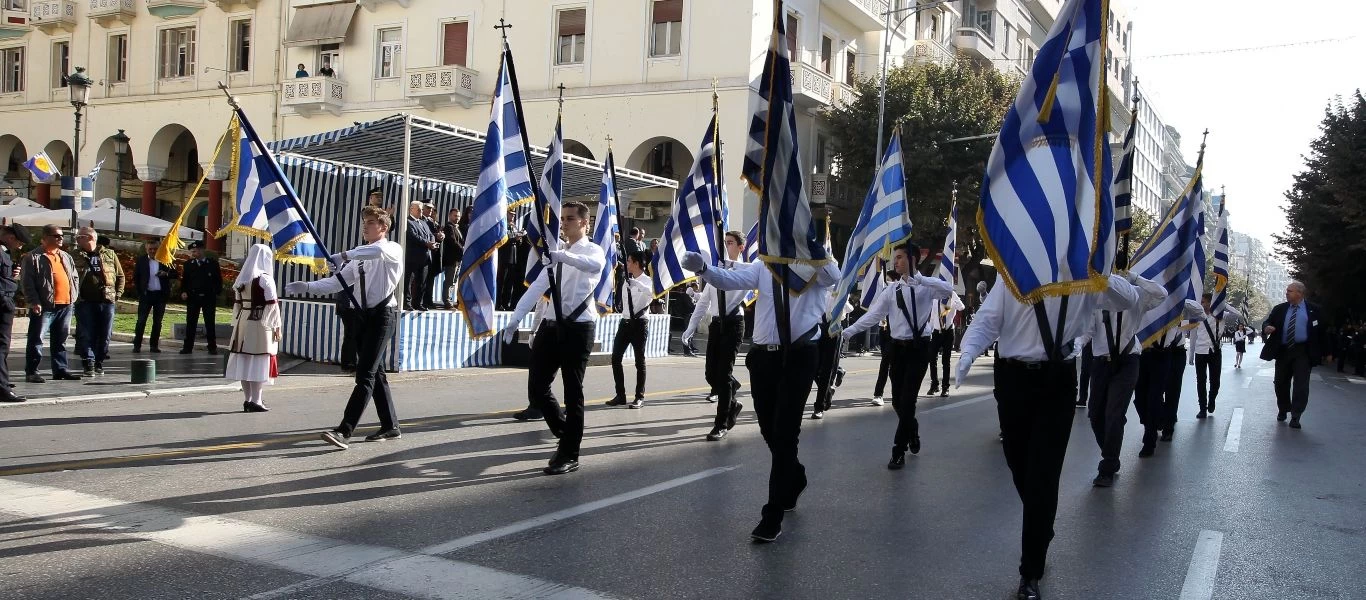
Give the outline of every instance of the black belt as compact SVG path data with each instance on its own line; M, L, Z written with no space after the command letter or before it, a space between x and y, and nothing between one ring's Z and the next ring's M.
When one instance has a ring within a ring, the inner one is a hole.
M906 339L902 339L892 338L889 343L894 346L898 346L907 347L929 343L929 338L925 337L916 337L918 338Z
M1012 365L1021 367L1027 370L1042 370L1066 365L1072 361L1061 360L1057 361L1045 360L1030 360L1010 358L1002 358L998 360L1007 365Z

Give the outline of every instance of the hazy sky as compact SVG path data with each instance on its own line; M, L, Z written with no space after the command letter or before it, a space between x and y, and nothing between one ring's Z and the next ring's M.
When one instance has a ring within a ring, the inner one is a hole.
M1207 189L1227 188L1231 228L1257 237L1271 250L1271 235L1285 228L1284 194L1304 164L1302 157L1315 137L1328 102L1337 94L1345 97L1358 88L1366 88L1366 33L1359 33L1366 18L1366 3L1361 0L1319 0L1304 3L1260 0L1124 0L1134 21L1134 73L1162 119L1181 133L1183 154L1194 165L1204 128L1209 128L1204 181ZM1346 38L1335 42L1202 55L1161 57L1170 54L1224 50Z

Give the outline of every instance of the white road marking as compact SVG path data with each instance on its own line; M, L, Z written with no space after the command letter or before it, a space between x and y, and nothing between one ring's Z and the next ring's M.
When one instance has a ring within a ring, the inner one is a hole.
M994 393L987 393L965 399L961 401L939 406L918 412L922 415L938 411L948 410L977 403L994 398Z
M1242 407L1238 407L1233 410L1226 438L1226 442L1224 448L1225 452L1233 452L1235 453L1239 451L1241 431L1243 420L1244 411Z
M1183 585L1179 600L1208 600L1213 596L1218 564L1222 547L1223 533L1211 530L1202 530L1199 534L1190 564Z
M1350 378L1346 380L1354 384L1366 384L1366 379L1362 379Z
M318 577L251 596L245 600L268 600L323 586L339 580L344 580L360 583L378 574L387 574L389 570L404 567L392 565L396 561L405 561L417 557L431 557L452 552L507 536L526 531L641 498L736 469L737 465L710 469L592 502L572 507L481 533L426 547L411 555L380 558L335 574ZM432 558L441 562L447 559ZM420 567L423 563L411 563ZM453 586L459 582L447 582Z
M1249 389L1254 380L1254 379L1250 377L1245 379L1243 384L1242 387L1246 389Z
M413 597L437 599L520 598L611 598L603 593L467 563L385 547L354 544L224 517L206 516L139 503L132 503L66 490L0 479L0 497L6 498L0 510L16 516L109 531L191 551L298 573L331 581L340 580Z

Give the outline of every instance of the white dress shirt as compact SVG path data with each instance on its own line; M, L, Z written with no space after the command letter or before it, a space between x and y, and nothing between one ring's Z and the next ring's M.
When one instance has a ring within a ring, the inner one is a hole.
M1091 343L1093 356L1100 357L1109 357L1128 348L1128 354L1141 354L1142 346L1136 335L1144 313L1160 305L1167 296L1165 288L1155 282L1135 275L1131 285L1126 279L1125 283L1134 288L1136 296L1134 304L1124 305L1115 302L1107 294L1099 300L1092 327L1087 340ZM1112 348L1106 326L1107 317L1109 321L1109 328L1114 337L1116 348Z
M651 278L647 275L643 274L636 277L627 277L623 283L623 289L622 307L626 311L625 318L642 318L648 314L653 297Z
M689 339L694 336L704 317L714 318L718 317L718 297L723 291L711 286L695 295L694 299L696 303L682 337L684 339ZM724 292L725 299L725 316L743 316L742 304L748 290L744 291ZM736 261L724 260L720 266L714 268L733 269L746 263Z
M1184 301L1182 325L1169 328L1156 342L1146 347L1169 349L1186 347L1186 339L1190 330L1198 325L1198 321L1204 313L1203 308L1199 302L1189 299Z
M162 289L159 273L161 265L157 260L149 256L148 261L149 276L147 282L147 291L161 291Z
M376 307L387 297L388 301L384 306L397 306L397 300L393 296L403 276L403 250L399 243L382 239L374 243L359 246L344 253L347 262L339 273L306 283L308 294L334 294L342 291L343 287L338 275L346 280L347 285L353 286L354 299L366 308ZM364 272L364 286L361 285L361 272Z
M962 356L976 358L999 338L999 355L1004 358L1031 361L1049 360L1033 306L1019 302L1009 290L997 290L988 295L965 333L961 343ZM1121 277L1111 274L1106 291L1096 294L1078 294L1069 297L1060 343L1073 341L1091 328L1093 314L1101 297L1105 295L1114 305L1131 305L1137 302L1137 290ZM1051 335L1056 331L1062 297L1047 297L1041 301L1047 316Z
M1232 308L1226 308L1220 316L1205 314L1198 325L1190 331L1193 349L1195 354L1209 354L1220 346L1219 338L1222 333L1222 328L1230 321L1236 321L1242 317L1240 312ZM1213 332L1215 339L1211 340L1209 332Z
M950 299L953 295L952 285L941 279L913 274L903 280L890 284L878 294L869 308L857 321L846 330L846 337L851 337L877 325L885 318L889 321L892 338L898 340L911 340L928 336L933 330L932 322L936 314L936 302ZM905 312L900 308L904 302Z
M965 309L965 306L956 292L952 292L951 296L947 302L936 299L934 302L935 319L933 321L934 331L953 330L956 316L960 311Z
M562 314L567 318L587 299L586 309L576 317L575 322L595 322L598 318L597 306L591 297L600 278L601 271L606 261L604 250L585 235L575 243L563 246L561 250L551 252L553 263L549 268L545 268L524 293L515 308L511 322L517 323L536 306L537 302L549 292L549 278L553 269L559 292Z
M766 265L760 261L738 264L734 269L707 268L699 275L708 284L724 290L737 292L758 289L758 298L755 304L753 343L759 345L773 345L781 343L773 298L775 293L781 293L781 286L770 273ZM816 337L803 337L815 329L823 317L830 290L839 281L840 273L834 259L817 270L813 280L802 293L794 296L789 295L785 304L790 304L790 338L793 342L814 340Z

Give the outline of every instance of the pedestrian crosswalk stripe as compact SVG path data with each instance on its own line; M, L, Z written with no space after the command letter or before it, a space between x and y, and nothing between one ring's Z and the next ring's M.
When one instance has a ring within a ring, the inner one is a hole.
M1211 530L1202 530L1199 534L1186 577L1178 600L1207 600L1213 597L1214 588L1223 539L1223 533Z

